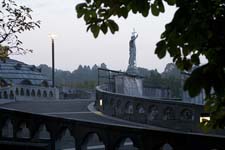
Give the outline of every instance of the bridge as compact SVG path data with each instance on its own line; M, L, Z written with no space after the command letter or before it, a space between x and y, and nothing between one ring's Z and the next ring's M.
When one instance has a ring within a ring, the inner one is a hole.
M204 149L205 150L223 150L225 146L225 134L207 133L202 132L195 126L199 120L198 116L201 114L201 107L197 105L155 99L137 98L111 92L105 86L98 86L96 92L96 100L85 100L45 101L36 100L32 101L20 101L1 105L0 110L0 146L4 149L30 149L51 150L58 149L57 144L64 136L67 132L72 140L72 144L70 148L76 148L76 150L95 149L97 144L98 149L114 150L119 149L125 144L130 145L130 143L125 142L128 138L133 145L133 149L148 150L158 150L168 146L176 150ZM157 111L165 113L158 113L163 115L155 115ZM184 110L189 111L186 114Z

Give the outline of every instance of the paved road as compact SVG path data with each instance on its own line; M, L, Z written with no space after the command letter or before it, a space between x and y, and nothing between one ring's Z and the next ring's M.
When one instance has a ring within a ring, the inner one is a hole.
M13 109L15 109L28 112L37 113L44 113L63 112L87 112L88 110L87 105L94 101L92 100L82 99L79 99L75 100L54 100L56 101L50 100L43 100L37 101L39 100L31 101L20 101L4 104L0 105L0 107L5 107Z
M94 109L92 105L94 102L94 100L86 99L77 99L75 100L69 100L45 101L47 100L43 101L42 100L38 101L22 101L9 103L0 105L0 107L14 109L26 112L38 113L39 114L48 115L66 118L73 119L79 119L87 121L103 123L108 124L120 125L138 127L148 128L162 130L168 130L158 127L150 126L126 121L108 116L106 116L98 112ZM57 147L62 147L61 148L70 150L74 149L74 139L68 134L66 134L62 140L58 145ZM103 144L95 141L98 141L95 136L92 140L91 145L86 145L90 147L87 149L100 150L105 148L102 148ZM128 144L122 149L127 150L134 150L137 148L132 147L132 144Z
M93 105L94 101L95 100L85 99L78 99L74 100L59 100L55 101L51 100L45 101L40 100L40 101L34 100L36 101L21 101L4 104L0 105L0 107L14 109L26 112L38 113L39 114L48 115L66 118L73 119L79 119L87 121L96 122L119 125L130 126L141 127L154 129L167 130L159 127L152 126L140 124L122 120L123 119L119 119L112 117L106 116L100 113L95 111L90 105L92 103ZM89 111L91 107L92 111ZM89 105L89 110L88 108Z

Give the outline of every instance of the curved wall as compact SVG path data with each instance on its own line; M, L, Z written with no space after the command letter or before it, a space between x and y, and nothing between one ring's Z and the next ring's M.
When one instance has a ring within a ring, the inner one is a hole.
M199 131L198 126L199 126L200 116L203 111L203 105L201 105L186 103L169 99L167 100L163 99L153 99L142 97L137 97L124 95L116 93L110 92L107 86L98 86L96 89L96 100L95 105L98 110L108 115L135 122L142 123L150 125L154 125L172 129L180 130L185 131Z

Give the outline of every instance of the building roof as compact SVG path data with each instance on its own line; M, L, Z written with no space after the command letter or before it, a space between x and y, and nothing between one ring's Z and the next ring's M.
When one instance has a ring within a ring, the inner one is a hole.
M0 60L0 80L6 82L7 84L11 84L22 85L20 84L31 85L46 86L51 85L52 82L46 76L41 73L41 69L33 65L29 65L19 61L11 59L7 59L5 60Z

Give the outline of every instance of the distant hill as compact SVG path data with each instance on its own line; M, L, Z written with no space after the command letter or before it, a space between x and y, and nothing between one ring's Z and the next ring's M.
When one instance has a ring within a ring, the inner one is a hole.
M94 89L97 83L97 76L98 78L97 71L98 67L102 68L107 69L107 65L103 62L100 66L94 65L92 67L84 65L79 65L78 68L71 72L69 71L65 71L57 69L55 73L55 80L56 86L61 87L63 86L75 88ZM172 91L172 96L178 98L176 97L181 97L181 85L180 72L173 63L168 63L170 64L167 64L164 70L161 74L155 69L156 70L149 70L145 68L140 68L139 66L138 70L141 75L145 77L144 82L144 86L157 87L169 87ZM50 79L52 71L50 66L43 64L38 67L41 68L43 74L47 75Z
M71 87L82 88L93 89L95 86L97 82L97 71L98 67L107 68L105 64L103 62L100 66L94 65L92 67L84 65L85 66L79 65L78 68L71 72L69 71L65 71L58 69L55 72L55 82L56 86L60 87L62 86ZM44 64L42 64L37 67L41 68L43 74L47 75L50 79L52 75L52 68Z

